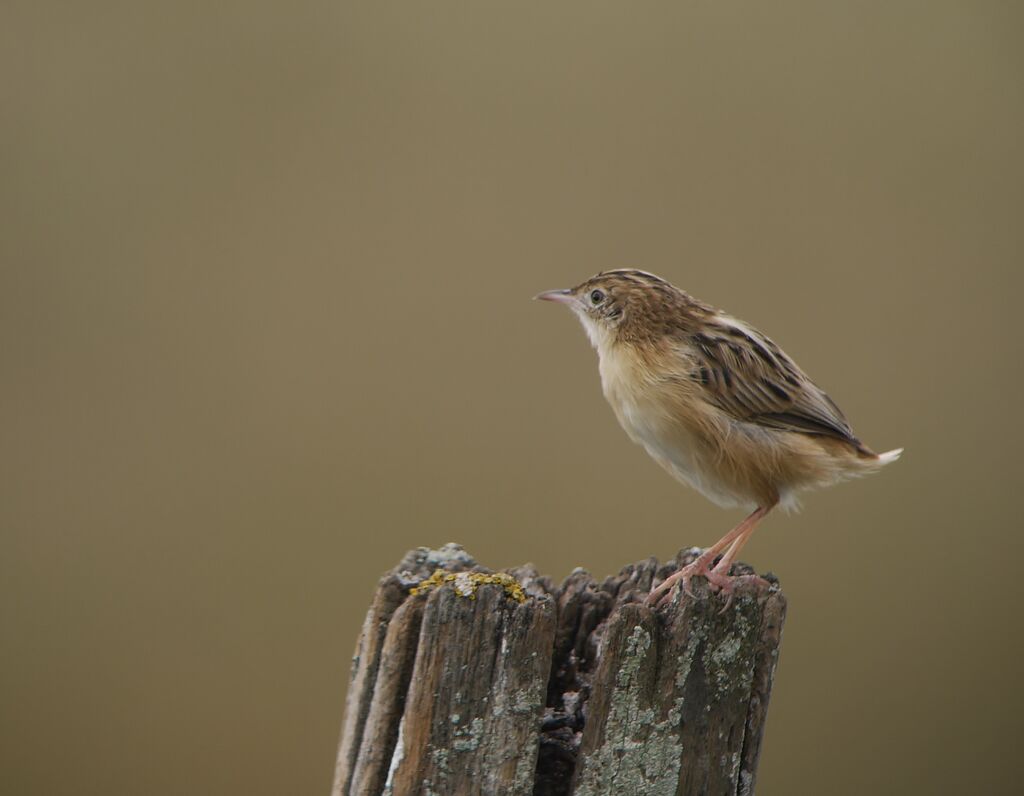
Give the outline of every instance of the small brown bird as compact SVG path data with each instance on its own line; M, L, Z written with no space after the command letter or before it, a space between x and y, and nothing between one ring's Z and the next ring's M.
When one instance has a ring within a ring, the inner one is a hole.
M738 582L766 583L756 576L729 576L732 563L761 520L777 505L795 509L799 492L873 472L900 457L902 448L877 455L856 437L840 409L775 343L754 328L711 307L655 275L638 270L625 269L601 272L574 288L544 292L535 298L562 303L574 310L598 353L603 392L625 432L674 477L697 490L719 506L752 508L748 516L701 555L653 589L647 602L657 605L678 581L686 591L691 577L704 576L713 588L730 596Z

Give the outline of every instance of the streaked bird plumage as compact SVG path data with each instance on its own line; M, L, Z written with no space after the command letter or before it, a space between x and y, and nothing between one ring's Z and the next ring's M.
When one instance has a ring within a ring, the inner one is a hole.
M731 591L728 567L760 519L775 505L793 509L801 492L873 472L899 457L901 449L878 455L857 438L839 407L770 338L751 326L700 301L660 277L633 268L602 272L571 289L542 293L537 298L567 304L578 317L598 354L603 392L625 432L673 476L723 507L744 506L753 509L753 526L723 544L730 534L708 551L724 552L721 565L710 571L711 556L680 579L702 574L720 588Z

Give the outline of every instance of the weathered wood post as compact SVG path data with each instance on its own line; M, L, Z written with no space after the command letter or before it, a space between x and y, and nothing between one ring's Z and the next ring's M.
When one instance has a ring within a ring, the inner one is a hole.
M528 565L499 574L481 567L456 544L411 551L380 583L365 620L354 658L332 796L442 796L468 794L524 796L665 796L752 794L786 604L776 584L766 593L739 591L727 609L699 578L693 593L656 612L642 603L653 582L693 559L695 551L685 550L661 568L653 558L630 566L599 583L583 570L574 571L560 587Z

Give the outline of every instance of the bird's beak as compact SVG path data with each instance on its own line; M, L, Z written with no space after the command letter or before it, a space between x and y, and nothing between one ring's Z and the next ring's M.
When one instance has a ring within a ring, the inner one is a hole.
M536 300L551 301L566 304L572 303L574 298L572 289L563 289L561 290L551 290L540 293L533 298Z

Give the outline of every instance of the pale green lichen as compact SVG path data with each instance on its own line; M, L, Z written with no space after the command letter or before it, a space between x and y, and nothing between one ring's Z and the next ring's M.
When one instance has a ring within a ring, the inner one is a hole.
M500 690L496 695L491 714L494 718L500 718L505 715L506 711L514 715L527 715L536 712L540 703L544 684L539 680L535 683L531 683L527 688L517 689L510 695Z
M447 792L450 775L448 752L447 748L435 748L430 751L431 760L437 776L437 782L428 778L423 779L422 784L424 796L439 796Z
M531 791L534 780L534 776L537 766L537 755L535 749L532 754L525 751L520 754L517 760L512 787L515 792L525 793Z
M641 707L637 676L652 645L651 635L642 625L636 625L628 638L622 664L616 673L614 690L605 727L606 733L604 743L583 761L582 777L576 792L580 796L614 793L624 796L672 796L677 791L682 750L679 733L683 702L682 696L675 700L664 720L657 721L654 707ZM700 639L694 636L678 661L675 680L678 686L686 681Z
M672 658L660 662L664 665L674 665L674 696L667 711L649 703L639 676L642 667L649 665L648 657L656 652L650 631L641 625L634 626L625 642L621 664L615 675L603 743L581 760L581 777L576 793L580 796L614 793L623 796L669 796L676 793L684 750L681 739L685 688L700 653L704 671L714 689L713 697L720 698L749 680L748 661L744 652L753 628L750 618L739 610L726 636L713 647L706 646L712 629L705 623L692 626L682 650L672 653ZM732 753L721 761L721 768L731 772L734 780L740 777L741 755ZM706 704L703 709L710 713L712 705Z
M476 717L470 722L469 726L457 729L453 734L452 747L454 751L462 752L475 751L480 745L483 733L483 721L480 717Z
M515 691L510 706L510 710L513 714L522 715L532 713L536 711L540 702L540 692L543 688L540 680L529 688Z
M731 619L730 630L718 644L704 650L703 661L709 682L713 689L711 696L719 700L727 698L735 689L748 686L752 670L753 661L743 654L749 643L752 632L756 630L747 613L753 599L745 596L736 600L736 608Z
M713 686L713 690L709 696L713 695L716 699L720 700L728 694L731 681L731 673L728 666L735 654L734 650L739 648L739 641L733 636L728 636L715 648L706 650L703 658L706 672L709 682L709 686Z

